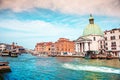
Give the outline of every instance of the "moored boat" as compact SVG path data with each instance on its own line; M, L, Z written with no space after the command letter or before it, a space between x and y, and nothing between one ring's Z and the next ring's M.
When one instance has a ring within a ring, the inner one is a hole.
M5 50L1 52L1 55L4 56L9 56L10 55L10 51L9 50Z
M112 55L111 54L107 54L106 59L113 59Z
M18 53L16 52L11 52L10 55L12 57L18 57Z
M1 62L0 60L0 73L10 72L11 70L9 65L8 64L10 63L6 62ZM0 78L0 80L1 80L1 79Z
M86 51L85 58L90 59L97 59L97 55L95 51Z

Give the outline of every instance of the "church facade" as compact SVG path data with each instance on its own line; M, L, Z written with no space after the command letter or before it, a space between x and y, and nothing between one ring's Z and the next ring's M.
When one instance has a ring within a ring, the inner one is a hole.
M76 53L81 54L83 54L87 51L95 51L96 53L96 54L100 52L103 52L104 50L104 40L103 33L99 26L94 23L94 19L92 15L90 15L89 22L89 23L86 27L83 32L83 35L81 36L76 40L75 41L75 49Z

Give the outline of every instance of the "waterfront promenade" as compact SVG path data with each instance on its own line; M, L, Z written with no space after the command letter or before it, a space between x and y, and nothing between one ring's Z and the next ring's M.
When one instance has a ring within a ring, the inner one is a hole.
M31 50L27 51L33 55L38 56L43 56L56 57L67 57L80 58L85 58L85 54L77 55L63 55L55 53L54 54L42 53L35 51ZM93 59L119 59L119 57L117 56L112 56L112 54L110 58L106 55L108 54L96 54L96 57L94 58L90 58Z

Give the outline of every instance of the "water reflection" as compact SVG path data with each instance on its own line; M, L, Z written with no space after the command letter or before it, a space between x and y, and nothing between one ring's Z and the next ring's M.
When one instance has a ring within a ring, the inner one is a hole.
M56 60L60 62L70 62L74 61L74 58L66 57L56 57Z

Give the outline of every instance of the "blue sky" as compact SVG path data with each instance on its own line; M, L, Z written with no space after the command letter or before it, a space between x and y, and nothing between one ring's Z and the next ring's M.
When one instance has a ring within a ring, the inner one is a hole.
M95 20L95 23L100 26L103 31L108 30L115 28L120 28L120 7L119 5L120 1L118 0L115 1L113 0L105 1L98 0L97 2L94 0L90 3L86 0L76 0L76 2L73 0L65 0L67 1L61 0L58 4L58 0L44 0L46 1L38 0L29 0L29 3L28 0L0 0L0 42L2 43L6 43L10 44L13 42L15 42L19 44L17 45L21 45L25 47L25 48L29 48L34 49L35 45L37 42L52 41L57 41L59 37L69 38L70 40L74 40L81 36L84 29L89 23L89 21L88 21L90 13L92 13ZM114 4L113 5L113 1L114 1Z

